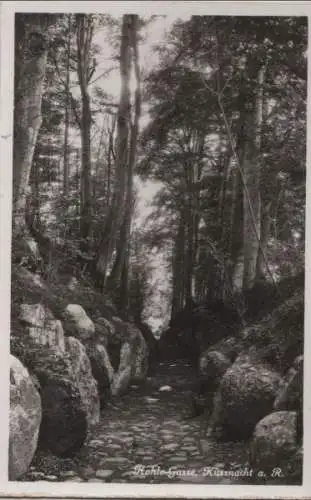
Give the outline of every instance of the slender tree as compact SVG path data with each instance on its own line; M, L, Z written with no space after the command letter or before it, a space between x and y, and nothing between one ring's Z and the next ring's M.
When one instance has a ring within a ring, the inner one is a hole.
M47 61L47 56L49 45L49 35L53 26L56 22L58 16L46 15L25 14L16 16L16 54L15 63L16 67L15 78L14 136L13 175L13 235L16 236L25 231L26 227L25 219L28 188L31 169L38 133L42 122L41 107Z
M124 218L120 231L116 258L108 282L108 289L116 285L121 277L121 283L122 307L125 308L128 302L128 293L129 285L128 280L129 272L128 268L129 264L130 242L131 227L133 214L133 181L134 169L136 161L137 144L139 133L139 123L141 112L141 90L140 73L139 56L137 36L138 32L138 22L139 20L137 15L133 15L131 23L131 36L130 40L132 49L132 55L135 77L136 88L134 98L134 115L130 123L129 146L128 154L127 177Z
M265 65L255 69L256 75L253 85L252 95L249 98L249 111L246 118L243 159L242 167L243 171L243 210L244 232L243 236L244 248L244 263L243 286L244 290L251 289L255 283L257 272L257 263L261 237L261 202L260 193L261 161L260 157L261 149L261 135L263 112L263 92L264 78L266 69Z
M101 277L102 285L105 280L108 267L111 263L113 254L116 248L118 235L124 219L126 187L126 183L128 166L129 142L130 118L130 79L132 63L132 56L131 47L133 16L124 14L122 24L121 42L120 49L120 67L121 89L117 121L117 132L115 162L115 179L110 208L107 216L102 238L98 252L96 267L97 272Z
M70 105L71 101L70 90L70 73L71 51L71 14L68 14L68 30L66 48L66 66L65 93L65 113L64 136L64 149L63 158L64 180L63 191L64 189L64 196L67 197L69 193L69 135L70 113Z
M77 43L77 70L81 94L82 108L80 124L82 147L82 172L81 195L81 228L82 248L86 250L89 248L92 224L92 199L91 176L91 133L92 117L89 90L89 84L95 68L95 62L92 53L92 43L94 32L94 19L92 15L80 14L76 14L76 25L77 33L76 37Z

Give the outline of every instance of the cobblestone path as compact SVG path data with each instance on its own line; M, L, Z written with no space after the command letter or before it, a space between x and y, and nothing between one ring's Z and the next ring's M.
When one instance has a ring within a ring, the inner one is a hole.
M70 460L64 461L57 459L54 468L50 461L46 465L43 460L37 459L24 480L92 482L169 483L183 482L212 484L241 482L241 476L239 479L223 474L224 471L247 470L247 458L248 446L244 443L218 443L202 438L202 422L200 418L187 419L190 410L189 399L191 388L195 380L195 374L189 363L182 361L160 363L157 367L155 373L139 386L133 385L127 394L115 400L104 409L98 427L74 461Z

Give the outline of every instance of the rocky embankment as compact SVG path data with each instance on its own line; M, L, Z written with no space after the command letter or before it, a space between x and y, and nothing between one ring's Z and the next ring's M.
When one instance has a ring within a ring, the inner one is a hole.
M54 302L46 284L29 272L21 269L18 276L19 282L28 291L25 298L19 295L19 301L15 300L12 318L10 383L10 432L9 455L9 479L15 480L21 477L28 469L36 452L43 450L61 457L72 457L79 451L100 420L100 410L104 408L108 401L123 394L131 384L143 381L148 373L149 353L155 346L149 345L142 332L133 324L118 317L112 308L103 308L106 316L100 316L100 309L95 310L92 319L80 304L62 301L61 305Z
M192 465L199 473L190 478L175 476L174 481L220 482L204 474L204 467L209 466L222 471L247 469L260 470L268 477L272 469L281 470L282 477L273 478L283 484L300 484L302 473L303 330L304 306L303 289L298 287L283 300L275 303L256 318L249 317L245 326L233 311L216 302L195 306L192 311L184 311L157 345L144 325L139 328L125 318L119 318L111 305L103 305L98 297L84 298L87 290L62 288L61 300L46 284L27 271L21 269L14 283L19 291L13 304L11 347L11 391L9 473L11 480L129 481L166 482L168 478L148 476L138 478L133 468L138 465L168 469L172 466L183 469ZM200 419L189 419L191 395L196 409L202 412ZM162 359L153 364L152 377L148 371L151 356L157 351ZM236 482L237 478L232 475L223 482ZM247 481L257 484L258 478L253 477Z
M302 476L303 398L303 366L304 290L303 283L300 276L295 280L280 284L281 296L277 296L268 286L265 290L265 300L259 293L257 310L254 305L256 300L251 294L248 298L250 307L246 315L247 321L243 324L239 322L239 318L221 303L202 304L181 312L160 341L162 352L173 352L172 346L177 342L180 352L187 352L191 354L192 363L198 367L199 379L193 401L195 410L204 412L206 430L209 437L221 441L236 441L249 443L251 465L264 469L273 467L282 469L290 481L297 481ZM257 312L262 308L262 316Z

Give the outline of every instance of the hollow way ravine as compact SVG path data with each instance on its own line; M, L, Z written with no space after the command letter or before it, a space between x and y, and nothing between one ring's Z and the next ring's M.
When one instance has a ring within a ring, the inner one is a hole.
M58 459L54 465L45 465L43 457L38 456L23 479L33 481L109 482L122 483L185 483L216 484L253 483L252 472L248 462L248 443L217 442L204 436L204 422L201 417L189 418L189 399L196 375L195 370L188 361L182 360L160 362L142 385L131 385L126 395L109 403L102 411L100 422L84 446L74 460L66 459Z

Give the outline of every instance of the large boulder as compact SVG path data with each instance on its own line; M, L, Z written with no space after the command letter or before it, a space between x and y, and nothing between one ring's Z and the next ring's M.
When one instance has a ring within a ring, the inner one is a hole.
M292 367L288 370L274 403L274 410L278 411L283 410L295 410L297 413L296 429L298 442L302 442L303 432L303 355L296 357Z
M296 412L280 411L266 416L256 425L250 447L250 456L251 466L258 469L270 472L276 468L282 468L282 463L287 463L297 451L296 434L295 426L296 416Z
M194 393L191 398L191 401L194 408L194 414L204 413L206 419L210 416L213 406L214 397L223 376L226 371L232 364L233 360L236 355L236 350L237 342L233 337L229 337L222 340L208 349L204 350L200 355L198 361L198 381L194 388Z
M72 455L80 449L87 435L88 426L88 415L86 409L86 405L82 398L79 385L79 381L75 369L75 365L72 361L68 352L63 353L54 348L49 348L33 349L31 344L27 354L27 358L34 374L39 382L41 391L42 410L43 414L39 437L39 447L50 451L56 455L63 456L68 456Z
M109 334L108 337L107 348L110 360L113 367L114 371L117 371L120 363L120 357L121 347L124 342L131 342L131 338L129 338L127 330L123 321L117 316L113 316L113 318L109 321L112 325L112 329L107 330Z
M242 349L240 339L237 337L228 336L230 337L226 337L210 347L210 350L216 351L221 353L233 363L241 350Z
M63 318L65 333L68 336L72 336L78 338L82 342L88 342L95 337L95 326L93 322L87 315L83 307L77 304L68 304L63 314Z
M67 331L72 330L74 337L79 337L85 348L91 364L91 368L94 379L97 381L97 388L100 400L100 406L102 409L110 396L111 392L110 387L114 373L114 368L112 365L108 352L108 344L111 346L115 338L115 327L111 321L97 314L95 316L94 322L89 323L86 315L85 315L80 311L83 318L83 324L90 326L90 336L84 335L74 335L76 331L76 326L72 324L72 320L70 320L68 325L68 313L66 316L66 321ZM117 340L116 356L117 358L117 366L119 363L119 353L120 347ZM76 308L69 307L71 311Z
M53 319L47 322L44 327L32 327L28 328L28 333L30 337L34 339L37 344L44 346L48 346L52 347L55 346L64 353L65 347L65 338L63 329L62 324L60 320Z
M28 371L18 359L11 355L10 358L10 405L9 428L9 480L15 480L22 476L27 470L32 460L37 447L40 425L42 416L41 403L41 399L30 376Z
M24 304L26 303L20 305L20 309L19 320L27 325L38 327L45 327L46 321L54 319L53 315L48 308L44 306L40 303L32 304Z
M303 448L301 445L294 454L293 454L285 465L285 469L286 477L289 478L292 484L302 484L303 474Z
M268 366L261 364L254 364L251 358L247 356L239 356L230 368L227 369L220 383L219 389L215 398L213 413L211 418L210 431L214 431L217 427L221 428L223 437L231 439L247 439L251 436L256 424L266 415L272 412L274 401L280 385L280 375Z
M51 311L45 306L39 303L35 304L21 304L20 309L19 321L24 326L25 332L35 343L42 346L55 347L64 352L65 348L64 331L60 320L55 319Z
M128 387L131 381L133 368L133 363L134 355L132 347L129 342L122 343L120 354L120 361L118 369L114 374L113 379L111 385L111 395L116 396L122 394Z
M56 375L47 377L41 384L42 388L41 396L42 398L43 416L40 431L40 448L49 450L57 456L67 457L72 456L80 450L87 436L87 415L78 388L69 380Z
M78 339L73 337L64 338L61 322L57 321L46 307L34 305L33 310L35 314L31 316L30 308L22 307L20 317L24 335L19 335L13 349L19 352L22 360L37 381L38 386L41 386L42 394L49 393L49 386L52 382L53 391L57 392L55 388L59 383L60 398L63 398L64 414L72 415L81 414L86 421L87 430L92 428L99 421L100 404L97 383L92 374L91 365L86 353L86 349ZM44 396L42 403L45 421L47 421L50 407L45 404L48 399ZM72 403L69 396L70 391L79 394L79 399L77 396ZM49 440L43 446L48 447ZM62 416L55 424L62 421ZM40 440L44 434L40 433ZM65 398L64 391L68 393ZM32 326L28 325L32 320ZM59 335L53 335L57 331Z
M144 380L146 378L148 370L148 363L149 351L145 340L143 335L139 329L130 323L126 323L128 329L131 333L129 338L132 338L132 347L134 351L134 359L132 375L132 381L136 382Z
M110 397L111 393L111 385L114 375L114 370L111 364L109 356L105 346L101 344L97 343L97 344L90 346L87 351L90 360L92 371L93 376L97 382L98 386L99 395L100 401L100 407L103 408L105 404Z
M97 342L98 342L106 347L108 346L109 338L113 337L115 333L115 328L113 324L107 319L101 316L99 317L98 317L94 320L95 330Z
M137 325L141 333L142 333L147 345L149 353L149 362L152 362L157 358L158 354L158 341L155 337L150 327L149 327L147 323L141 322Z
M220 380L220 379L231 365L231 360L219 351L209 349L209 350L203 352L199 359L199 370L201 381L203 381L203 379L207 386L209 383L213 384L215 380Z
M90 361L87 355L84 347L78 339L71 337L66 339L66 349L64 353L54 348L50 348L44 347L40 349L33 349L30 344L28 354L28 363L32 371L40 383L41 387L45 387L49 384L49 380L53 380L54 386L58 381L65 380L69 380L75 389L79 392L82 406L86 413L87 425L90 430L99 421L99 396L97 383L92 374Z
M122 393L128 386L132 382L142 381L146 377L148 369L148 358L149 352L143 336L139 329L132 324L124 321L117 317L113 317L112 322L115 328L114 336L109 337L108 348L109 355L114 371L114 375L111 387L111 391L112 395L116 395Z
M197 409L201 408L205 410L205 417L211 414L213 406L214 395L220 383L222 377L226 371L232 364L230 360L220 352L211 350L208 350L203 352L199 359L199 384L197 392L193 397L193 403Z
M72 379L76 381L76 384L80 393L82 403L87 415L88 430L90 429L99 422L100 408L99 394L97 382L94 378L92 372L91 364L86 352L85 348L79 340L73 337L68 337L66 340L66 352L68 356L71 367L71 371Z
M303 291L298 291L295 295L281 304L268 315L257 323L253 323L243 330L242 337L244 349L255 350L259 359L275 367L275 369L281 373L285 372L293 365L295 358L303 353L304 347L304 296Z
M283 410L295 410L302 409L303 391L303 355L296 357L292 367L288 371L285 376L279 392L275 400L274 404L274 408L276 411Z

